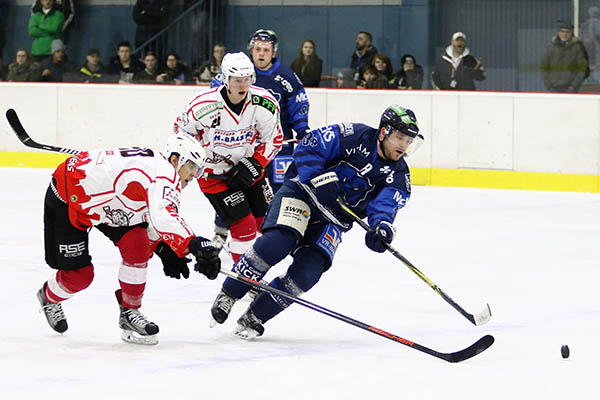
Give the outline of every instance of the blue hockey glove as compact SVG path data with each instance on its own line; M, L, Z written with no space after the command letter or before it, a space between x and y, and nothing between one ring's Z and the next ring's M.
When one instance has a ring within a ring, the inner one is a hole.
M160 242L154 252L161 259L163 266L163 270L166 276L173 278L178 279L182 276L186 279L189 278L189 270L187 263L191 262L192 260L185 257L180 257L164 242Z
M262 176L263 170L258 160L252 157L246 157L248 158L243 158L227 172L228 178L226 183L229 188L233 190L248 190L254 183L257 180Z
M206 276L210 280L214 280L218 275L220 270L221 264L220 258L218 256L218 251L210 240L198 236L191 240L188 247L190 254L194 255L197 261L194 267L194 270Z
M386 221L381 221L371 226L371 230L366 234L365 238L365 242L368 248L376 252L380 253L384 252L392 241L395 235L395 229L392 224Z
M317 176L309 180L311 184L314 187L316 196L319 202L330 210L336 215L341 213L340 205L337 202L337 198L341 193L338 178L335 172L331 171Z

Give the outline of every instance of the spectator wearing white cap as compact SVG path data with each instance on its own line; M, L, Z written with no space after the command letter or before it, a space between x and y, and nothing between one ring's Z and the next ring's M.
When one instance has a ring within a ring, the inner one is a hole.
M484 70L480 60L471 55L469 50L466 46L466 35L461 32L455 32L452 36L451 44L446 49L443 55L437 60L435 68L432 74L432 85L434 89L449 90L476 90L474 81L481 81L485 79Z

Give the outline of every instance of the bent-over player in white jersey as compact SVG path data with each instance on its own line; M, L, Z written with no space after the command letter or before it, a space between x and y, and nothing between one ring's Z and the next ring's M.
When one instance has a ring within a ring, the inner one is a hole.
M222 62L222 70L224 85L202 91L189 102L174 124L175 133L185 132L197 138L202 144L206 153L204 174L198 180L201 189L231 232L230 252L235 262L252 245L274 194L264 176L264 169L281 149L283 137L280 122L280 112L279 105L273 96L266 90L253 86L255 79L255 72L253 64L245 54L240 52L225 55Z
M148 261L154 251L161 258L166 275L177 278L190 276L185 255L192 254L197 258L196 270L214 280L220 269L218 253L209 240L195 235L192 230L178 214L180 191L192 180L200 175L202 168L203 149L197 141L188 135L171 135L162 155L150 149L137 147L83 152L69 158L57 167L45 196L44 215L45 258L48 265L56 271L37 293L48 322L55 331L63 334L68 327L61 303L90 285L94 276L94 269L88 247L88 233L91 227L96 227L118 247L122 258L118 276L120 289L115 292L120 309L119 326L123 329L122 340L143 344L156 344L159 328L139 311L145 287Z

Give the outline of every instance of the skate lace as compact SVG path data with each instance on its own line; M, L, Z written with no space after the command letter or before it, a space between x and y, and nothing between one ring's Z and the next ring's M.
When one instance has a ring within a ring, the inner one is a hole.
M229 314L236 300L226 294L222 293L219 295L218 304L218 308L222 309L224 311L228 314Z
M64 312L60 304L54 304L50 303L43 306L40 311L41 312L43 311L49 318L53 324L55 324L62 320L66 319Z
M126 314L126 317L129 323L143 329L146 325L150 324L149 323L147 319L141 312L136 309L129 309L123 314Z

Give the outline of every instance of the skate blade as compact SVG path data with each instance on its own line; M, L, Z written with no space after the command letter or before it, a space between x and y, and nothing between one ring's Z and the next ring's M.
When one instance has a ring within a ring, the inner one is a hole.
M255 339L260 336L262 335L258 333L258 332L252 329L250 329L243 327L239 326L231 333L235 336L244 340L251 341Z
M209 327L212 328L213 328L219 323L211 316L209 320Z
M121 336L122 340L129 343L145 345L154 345L158 344L158 339L157 335L140 335L134 331L128 330L123 330Z

